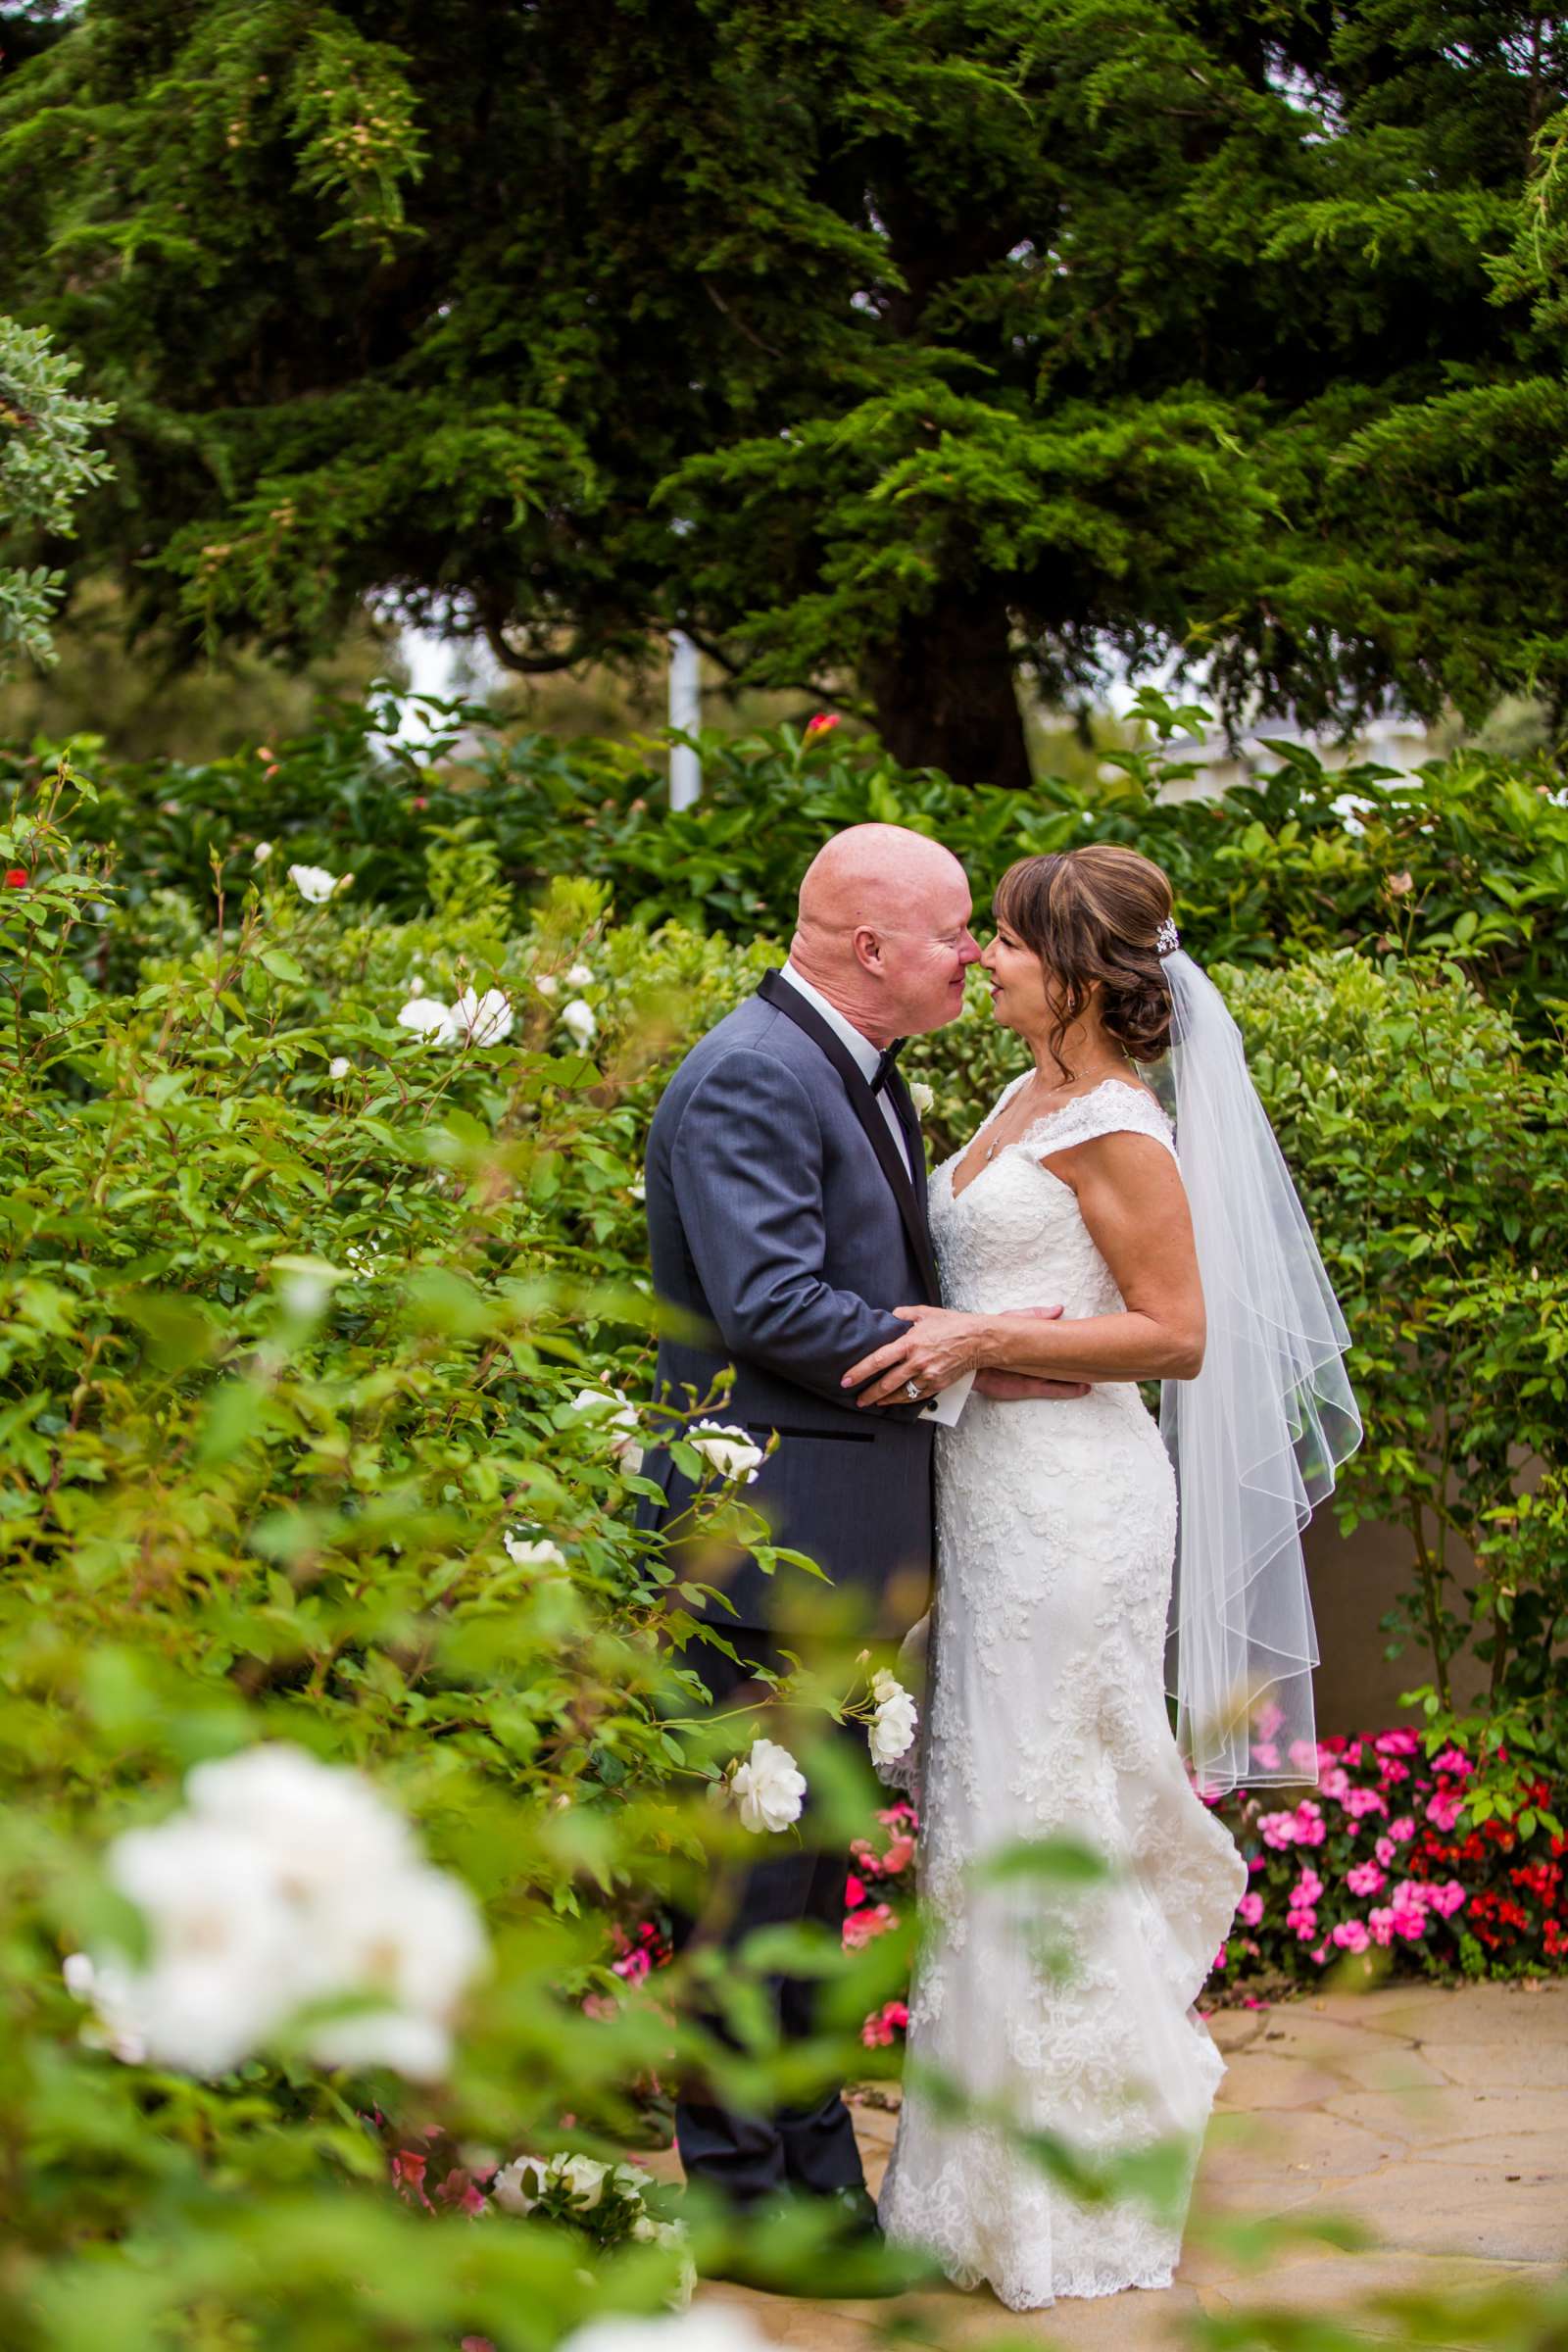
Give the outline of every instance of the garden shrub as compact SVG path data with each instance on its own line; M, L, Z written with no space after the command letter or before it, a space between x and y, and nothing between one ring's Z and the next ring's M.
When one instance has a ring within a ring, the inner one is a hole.
M457 828L492 846L509 892L527 906L565 873L607 884L617 919L653 926L669 919L747 943L760 934L788 938L801 871L829 833L864 818L900 822L937 835L965 861L980 908L1011 859L1090 838L1127 843L1157 858L1171 874L1189 946L1204 962L1253 963L1336 946L1449 953L1537 1035L1568 992L1568 793L1545 758L1512 760L1465 750L1406 777L1370 763L1330 769L1305 748L1281 741L1263 781L1199 801L1159 796L1198 777L1182 740L1206 714L1149 693L1139 699L1150 749L1113 755L1091 789L1048 775L1026 793L956 786L933 770L902 770L873 740L827 725L741 737L704 736L704 797L685 812L668 809L662 744L509 737L475 707L419 705L429 730L396 738L402 707L389 698L340 708L311 735L207 764L106 762L83 741L75 757L99 786L97 835L118 845L123 898L132 908L168 887L210 898L214 854L246 874L256 841L271 841L285 858L354 869L364 896L402 919L427 908L426 843ZM0 781L28 777L45 754L0 751Z

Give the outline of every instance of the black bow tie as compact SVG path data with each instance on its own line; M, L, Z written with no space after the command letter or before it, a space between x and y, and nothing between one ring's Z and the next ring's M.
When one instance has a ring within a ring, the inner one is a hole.
M902 1038L896 1040L881 1054L876 1070L870 1082L873 1095L881 1093L894 1073L903 1045L907 1041Z

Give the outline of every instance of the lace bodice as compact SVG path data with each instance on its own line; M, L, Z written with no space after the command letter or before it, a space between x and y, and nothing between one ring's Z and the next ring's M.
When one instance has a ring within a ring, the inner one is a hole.
M956 1195L953 1181L970 1147L944 1161L930 1177L931 1228L947 1305L963 1312L990 1313L1046 1302L1060 1303L1066 1316L1077 1318L1121 1311L1124 1301L1083 1220L1073 1189L1040 1163L1044 1157L1105 1134L1126 1131L1147 1135L1175 1154L1172 1126L1147 1089L1116 1079L1109 1079L1035 1121L1017 1140L1003 1146ZM1028 1076L1026 1072L1006 1088L978 1133L990 1127Z

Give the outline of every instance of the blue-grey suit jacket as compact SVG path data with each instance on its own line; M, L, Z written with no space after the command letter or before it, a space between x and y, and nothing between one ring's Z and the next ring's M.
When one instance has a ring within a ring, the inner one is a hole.
M932 1558L931 1428L910 1405L859 1413L840 1381L853 1362L904 1332L891 1307L939 1299L925 1212L924 1156L916 1115L901 1078L890 1081L919 1177L912 1183L875 1097L843 1044L790 984L770 972L757 995L731 1012L687 1054L668 1085L652 1124L645 1174L653 1276L660 1296L707 1327L702 1341L664 1339L657 1361L660 1395L683 1407L706 1396L719 1371L734 1366L734 1390L717 1418L780 1443L744 1498L768 1516L775 1542L813 1557L838 1584L859 1587L880 1631L905 1631L927 1606ZM774 1627L778 1585L805 1580L788 1565L770 1580L750 1554L735 1554L716 1570L710 1555L690 1572L725 1591L736 1614L710 1602L702 1613L723 1626ZM692 1491L662 1446L644 1465L664 1492L664 1508L645 1506L644 1525L675 1524Z

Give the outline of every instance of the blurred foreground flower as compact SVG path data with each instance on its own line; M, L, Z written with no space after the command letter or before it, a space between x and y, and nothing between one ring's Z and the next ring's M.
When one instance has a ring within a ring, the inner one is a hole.
M501 990L489 988L481 997L470 989L462 993L451 1010L450 1041L484 1047L502 1042L512 1032L514 1016L511 1004Z
M318 2020L305 2035L311 2059L321 2066L387 2066L417 2080L439 2080L451 2062L451 2017L488 1951L478 1909L462 1882L428 1865L405 1819L356 1770L322 1765L301 1748L277 1742L196 1768L186 1777L186 1808L156 1828L125 1833L108 1850L108 1876L144 1915L150 1955L139 1969L118 1956L73 1955L66 1965L67 1984L98 2011L95 2037L121 2057L209 2077L227 2072L268 2043L305 2004L353 1997L375 2005Z
M909 1080L908 1091L917 1115L922 1119L928 1116L934 1107L935 1096L931 1086L920 1080Z
M725 1781L715 1784L715 1793L728 1795L736 1804L743 1826L750 1832L779 1833L799 1820L808 1785L792 1753L779 1743L760 1735L754 1741L748 1760L733 1764Z
M302 897L310 904L321 904L330 898L338 888L347 886L352 880L352 874L338 878L325 869L313 865L295 864L288 867L288 876Z
M749 1432L742 1428L704 1422L690 1431L687 1437L695 1451L728 1483L755 1483L764 1457L763 1450L752 1442Z
M596 1035L598 1026L595 1014L584 999L577 998L570 1001L563 1009L561 1017L564 1024L580 1050L586 1051Z
M673 2318L650 2319L618 2315L591 2323L566 2339L560 2352L768 2352L767 2340L760 2334L747 2314L733 2307L707 2305Z
M512 1561L516 1565L546 1567L566 1567L565 1555L555 1543L547 1539L530 1540L509 1531L503 1537L504 1547Z

